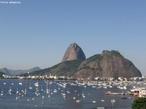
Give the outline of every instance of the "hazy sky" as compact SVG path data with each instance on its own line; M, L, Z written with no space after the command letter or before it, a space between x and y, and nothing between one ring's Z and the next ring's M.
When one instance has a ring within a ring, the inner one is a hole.
M0 1L0 64L0 68L6 67L9 69L27 69L38 66L41 68L45 68L50 67L56 64L60 63L68 46L72 43L76 42L80 46L84 52L87 58L95 54L100 54L104 50L117 50L126 58L132 61L137 68L141 71L143 75L146 75L146 0L16 0L22 3L18 4L2 3L4 1ZM8 2L10 0L3 0Z

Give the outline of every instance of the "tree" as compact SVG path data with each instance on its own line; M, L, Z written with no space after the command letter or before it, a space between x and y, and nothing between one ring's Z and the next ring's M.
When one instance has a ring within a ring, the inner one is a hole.
M132 109L146 109L146 98L139 98L135 99L132 105Z

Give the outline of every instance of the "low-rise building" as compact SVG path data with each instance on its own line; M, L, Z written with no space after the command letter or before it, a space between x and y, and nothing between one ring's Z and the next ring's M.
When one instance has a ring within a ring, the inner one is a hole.
M142 89L140 90L139 91L139 97L146 97L146 89Z

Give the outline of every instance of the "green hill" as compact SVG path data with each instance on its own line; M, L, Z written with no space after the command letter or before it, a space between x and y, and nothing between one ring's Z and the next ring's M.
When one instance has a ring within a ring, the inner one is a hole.
M108 50L104 51L100 54L97 54L90 57L83 61L84 60L74 60L62 62L49 68L43 69L39 71L37 71L27 74L25 74L25 76L30 75L48 75L65 76L72 76L76 78L86 78L103 77L124 77L128 78L133 77L140 77L142 76L140 71L136 68L132 62L122 56L119 52L114 50L110 51L106 51Z
M65 76L63 75L68 76L74 75L74 72L75 74L78 70L78 67L82 61L83 60L70 60L72 61L67 61L59 63L60 64L55 65L52 67L44 69L38 71L32 72L28 74L24 74L25 76L30 75L51 75L49 74L53 75L60 76Z

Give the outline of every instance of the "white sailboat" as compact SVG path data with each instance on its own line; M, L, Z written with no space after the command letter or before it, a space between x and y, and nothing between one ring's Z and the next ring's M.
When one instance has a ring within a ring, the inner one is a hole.
M1 93L0 95L3 96L3 90L2 88Z

